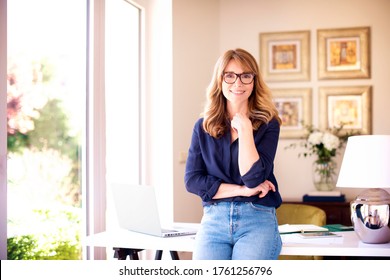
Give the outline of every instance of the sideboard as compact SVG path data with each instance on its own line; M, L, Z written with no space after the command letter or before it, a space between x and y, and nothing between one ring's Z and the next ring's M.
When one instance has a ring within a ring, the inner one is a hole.
M340 224L348 226L352 226L350 211L350 203L348 202L296 202L298 201L292 202L286 201L283 203L295 203L311 205L318 207L322 209L326 212L327 219L326 223L329 224Z

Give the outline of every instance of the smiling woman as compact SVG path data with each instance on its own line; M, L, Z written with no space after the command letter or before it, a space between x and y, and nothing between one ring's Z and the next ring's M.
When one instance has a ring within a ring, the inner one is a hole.
M213 77L207 90L207 103L202 116L194 125L185 171L185 183L188 191L201 197L204 211L200 229L197 234L193 259L235 260L277 259L281 249L281 242L277 228L275 209L281 205L281 199L276 178L273 172L274 159L278 142L281 121L271 98L271 94L261 77L255 58L243 49L229 50L222 54L215 65Z

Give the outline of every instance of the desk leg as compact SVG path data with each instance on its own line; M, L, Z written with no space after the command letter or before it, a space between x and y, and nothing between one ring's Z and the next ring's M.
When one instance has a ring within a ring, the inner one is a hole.
M170 251L171 256L172 260L179 260L179 257L177 251Z
M128 255L130 259L131 260L139 260L138 252L142 251L142 249L138 249L120 248L113 248L115 252L114 253L114 258L116 258L119 260L126 260ZM179 256L177 252L178 251L170 251L170 253L172 260L179 260ZM161 250L157 250L155 256L155 260L161 260L162 258L163 251Z
M162 258L163 251L161 250L157 250L155 256L155 260L161 260Z
M179 257L177 251L170 251L170 253L172 260L179 260ZM158 250L156 251L155 260L161 260L162 258L163 251L162 250Z
M130 259L131 260L139 260L138 252L142 251L142 249L137 249L119 248L114 248L114 258L116 258L119 260L126 260L127 258L128 255Z

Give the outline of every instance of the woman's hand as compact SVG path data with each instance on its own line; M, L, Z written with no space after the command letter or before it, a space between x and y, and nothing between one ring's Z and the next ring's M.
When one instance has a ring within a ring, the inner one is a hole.
M252 124L249 118L243 114L237 112L231 121L231 124L232 128L236 130L239 136L241 136L241 133L246 130L252 133Z
M232 184L222 183L218 189L217 193L214 195L213 199L220 199L230 197L243 196L248 197L252 196L257 195L261 198L267 195L268 192L272 190L273 192L277 191L274 185L270 181L266 180L255 188L249 188L244 185L240 185Z
M264 197L269 193L267 192L271 191L275 192L276 190L275 186L269 181L267 180L265 181L256 187L254 188L249 188L245 186L243 186L245 189L245 195L249 197L250 196L258 195L260 199L261 198Z

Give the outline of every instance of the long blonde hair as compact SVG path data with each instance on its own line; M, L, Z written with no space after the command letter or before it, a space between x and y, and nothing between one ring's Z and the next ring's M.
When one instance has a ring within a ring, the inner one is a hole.
M218 60L215 65L212 79L207 89L207 101L204 110L202 114L204 119L203 124L204 130L212 136L219 139L231 127L226 105L227 101L222 92L223 73L228 63L233 59L247 72L250 72L255 74L253 91L248 100L248 107L249 117L252 122L253 129L256 130L264 123L268 123L271 119L276 118L281 125L281 120L279 117L278 112L272 100L271 91L262 79L256 60L249 52L238 48L238 49L226 51Z

